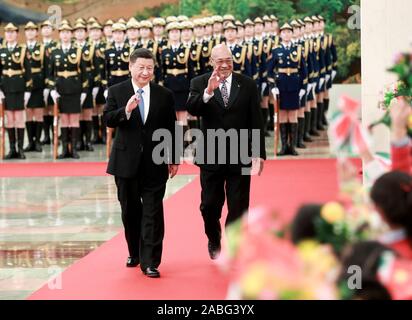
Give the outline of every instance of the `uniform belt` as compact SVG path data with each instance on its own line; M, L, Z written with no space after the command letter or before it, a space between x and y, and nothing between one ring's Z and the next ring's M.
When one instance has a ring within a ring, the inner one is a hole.
M184 74L188 72L188 71L187 67L186 69L180 69L174 68L176 69L167 69L166 73L174 76L176 76L182 74Z
M21 70L7 69L2 71L2 74L7 76L10 77L20 75L24 74L23 73L23 71Z
M112 76L116 76L120 77L121 76L125 76L129 75L129 70L118 70L114 71L111 71L110 74Z
M43 70L40 68L31 68L31 72L32 74L37 73L39 73Z
M57 72L57 76L60 77L66 78L73 77L78 75L78 72L76 71L60 71L62 72Z
M288 75L298 73L299 71L299 69L295 68L279 68L278 71L278 73L284 73Z

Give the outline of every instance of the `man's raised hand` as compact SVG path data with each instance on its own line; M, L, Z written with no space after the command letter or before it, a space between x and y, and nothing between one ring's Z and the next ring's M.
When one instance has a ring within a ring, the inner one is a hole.
M213 91L218 88L221 80L219 76L218 75L218 69L217 69L215 70L214 70L211 76L208 81L207 93L210 95L212 95Z
M129 113L130 113L138 106L140 97L136 94L134 94L129 100L126 106L126 112Z

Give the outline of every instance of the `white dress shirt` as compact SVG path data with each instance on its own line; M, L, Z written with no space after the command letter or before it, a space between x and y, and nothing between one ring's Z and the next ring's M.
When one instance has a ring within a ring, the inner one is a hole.
M143 93L142 95L144 103L144 116L143 123L145 123L147 119L149 111L150 105L150 83L143 87L142 90L143 88ZM139 86L135 84L133 80L131 80L135 95L140 88ZM128 120L129 120L131 116L131 111L130 113L126 111L126 116ZM139 112L139 116L140 116L140 112L138 111L136 112ZM139 108L139 105L136 107Z
M232 75L234 74L229 74L231 75L227 78L226 79L226 85L228 96L229 98L230 96L231 87L232 81ZM210 96L207 92L207 87L204 92L203 98L203 102L206 103L214 96L214 95L213 91L211 95ZM222 83L219 84L219 88L221 91L222 85Z

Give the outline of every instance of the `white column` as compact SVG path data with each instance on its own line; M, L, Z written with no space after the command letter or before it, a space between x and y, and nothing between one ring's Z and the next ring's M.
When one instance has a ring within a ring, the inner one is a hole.
M396 77L386 71L393 63L395 54L404 51L411 51L412 29L411 20L412 4L412 0L361 0L361 50L362 72L362 120L365 125L369 124L382 116L383 112L377 108L377 104L379 100L379 92L387 85L396 81ZM375 128L373 136L374 151L389 152L390 135L389 130L384 127Z

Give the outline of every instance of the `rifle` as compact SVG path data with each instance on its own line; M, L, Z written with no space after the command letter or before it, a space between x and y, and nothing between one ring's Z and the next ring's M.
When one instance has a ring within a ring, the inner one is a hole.
M54 119L53 122L53 159L56 160L58 156L58 123L59 113L58 104L59 103L55 102L53 108L53 115Z
M111 151L112 142L112 138L113 132L114 129L107 127L106 128L106 153L107 159L109 159Z
M279 96L275 97L275 104L274 109L275 107L274 114L274 155L275 159L277 156L279 141L280 122L279 113L280 107Z
M4 159L5 153L5 123L4 118L5 120L4 111L4 104L2 99L0 99L0 159Z

